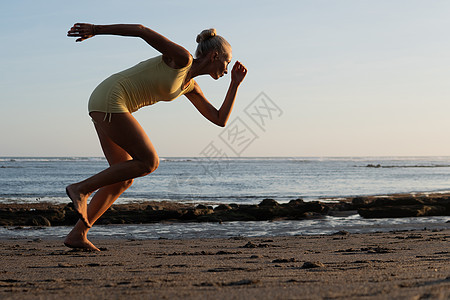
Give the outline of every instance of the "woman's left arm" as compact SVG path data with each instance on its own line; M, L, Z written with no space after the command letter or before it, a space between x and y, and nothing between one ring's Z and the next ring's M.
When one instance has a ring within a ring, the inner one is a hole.
M198 84L195 82L194 90L189 93L185 95L203 116L209 120L213 123L219 126L224 127L228 120L232 110L235 100L238 88L240 84L243 80L247 73L247 69L238 60L233 67L231 75L231 82L224 100L219 110L216 109L206 98L202 92Z

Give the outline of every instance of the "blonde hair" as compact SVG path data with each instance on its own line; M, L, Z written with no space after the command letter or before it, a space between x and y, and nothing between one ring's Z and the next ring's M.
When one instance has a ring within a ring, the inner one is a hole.
M221 36L217 35L216 29L212 28L208 29L202 31L201 33L197 35L196 41L198 44L195 54L195 57L198 58L202 57L211 51L215 50L218 51L219 55L227 54L231 54L231 45Z

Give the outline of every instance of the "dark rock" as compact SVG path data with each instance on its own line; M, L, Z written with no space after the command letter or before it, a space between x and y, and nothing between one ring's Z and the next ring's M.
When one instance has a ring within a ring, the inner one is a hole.
M241 252L236 252L224 251L223 250L216 252L215 256L216 255L227 255L234 254L238 254Z
M269 220L273 219L276 215L274 208L268 207L260 207L257 205L240 205L238 209L233 209L232 214L229 216L234 216L234 218L238 217L241 221L247 220L260 221L265 220ZM225 220L225 216L222 215L221 218ZM236 220L240 220L238 219L233 219Z
M295 258L292 258L288 259L276 259L271 262L273 263L283 263L296 262L296 259Z
M367 253L374 254L381 254L393 252L389 249L384 247L376 246L378 247L361 248L362 251L367 251Z
M290 200L288 204L290 206L294 206L303 205L305 202L301 199L297 199L293 200Z
M213 213L213 211L208 209L205 206L205 209L200 209L196 208L192 209L191 208L184 210L180 210L179 212L181 215L180 219L185 220L194 220L201 216L204 216Z
M233 208L230 205L222 204L218 205L214 210L215 211L225 211L230 210Z
M441 206L414 205L408 205L406 206L387 206L366 208L362 208L358 209L358 213L365 218L390 218L413 217L432 216L449 215L448 211L445 207Z
M208 209L208 207L202 204L198 204L200 205L197 205L196 209L201 209L199 210L204 209Z
M365 207L369 205L373 202L373 199L372 199L368 197L356 197L352 199L352 205L356 207Z
M395 198L387 197L375 198L371 205L375 207L384 206L395 206L414 205L418 205L423 204L423 201L419 198L411 196L408 196L404 197Z
M323 217L326 213L309 212L309 210L307 213L306 211L300 219L316 219L323 218Z
M51 225L50 221L46 218L40 215L37 215L39 216L35 216L31 221L31 224L29 225L36 226L51 226Z
M421 239L424 237L420 234L411 234L406 237L404 238L407 239Z
M407 217L436 216L443 216L450 215L450 200L448 195L391 195L393 196L379 197L358 197L353 199L352 203L357 209L360 215L366 218L384 218Z
M314 262L305 262L301 268L303 269L320 268L322 268L326 266L322 263L318 261Z
M212 287L216 284L209 282L203 282L199 284L194 284L194 286L205 287Z
M257 248L257 245L253 243L250 241L245 245L241 247L244 248Z
M373 165L375 164L369 164L365 167L372 168L381 168L381 165L379 164Z
M245 245L240 248L265 248L272 247L268 244L255 244L250 241Z
M337 203L327 203L328 207L329 206L331 211L354 211L356 210L354 205L352 202L346 201L340 201Z
M343 230L336 232L331 235L339 235L344 236L349 235L349 232L344 230Z
M221 204L214 209L210 206L200 204L196 206L168 201L125 204L114 205L96 222L100 224L129 224L152 223L167 220L175 220L187 222L213 222L240 221L291 220L298 220L316 218L321 218L325 215L333 215L346 216L357 211L362 217L371 218L412 217L421 216L450 216L450 194L433 194L431 195L394 195L383 197L368 196L351 198L337 202L322 202L316 201L306 202L301 199L292 200L288 203L280 204L273 199L264 199L259 205ZM25 204L0 204L0 226L48 226L73 225L78 221L79 217L75 212L72 204L55 204L41 202Z
M255 280L245 279L244 280L236 281L237 282L224 283L221 285L226 286L233 286L250 285L259 283L259 280Z
M275 207L279 206L278 202L272 199L264 199L259 205L259 207Z

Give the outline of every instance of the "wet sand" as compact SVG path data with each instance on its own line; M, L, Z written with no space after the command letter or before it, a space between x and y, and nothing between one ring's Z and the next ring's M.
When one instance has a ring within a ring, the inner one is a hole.
M125 239L95 240L95 244L104 250L98 253L73 251L63 246L62 240L50 239L2 239L0 245L0 299L129 299L356 299L450 299L450 229L378 233L352 234L341 232L332 235L300 236L263 238L200 239L184 240L133 240Z

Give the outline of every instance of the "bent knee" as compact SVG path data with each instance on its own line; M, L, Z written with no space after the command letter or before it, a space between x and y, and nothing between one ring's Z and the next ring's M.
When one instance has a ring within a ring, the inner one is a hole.
M146 175L147 175L153 172L159 167L159 163L160 161L158 156L154 156L156 157L152 157L152 159L150 159L144 162L145 174Z
M133 183L133 179L128 180L122 181L103 188L106 189L107 189L109 193L114 194L119 194L119 195L129 188Z
M134 180L135 179L128 179L130 180L126 180L122 182L121 181L121 186L123 190L125 190L129 188L133 184Z
M121 193L128 189L133 183L134 180L132 179L128 179L130 180L127 180L120 182L117 183L112 186L113 187L117 190L116 191Z

